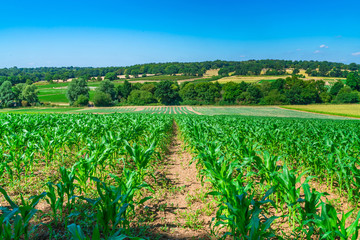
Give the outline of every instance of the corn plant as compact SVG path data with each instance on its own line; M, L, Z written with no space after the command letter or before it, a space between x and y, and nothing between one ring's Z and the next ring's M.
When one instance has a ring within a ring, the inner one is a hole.
M269 218L265 217L262 213L263 211L262 205L269 204L275 207L273 201L268 199L269 195L273 193L274 189L275 188L271 188L260 201L255 200L253 195L249 195L245 192L240 195L234 196L234 201L231 203L227 202L223 206L219 208L219 211L227 210L228 214L219 216L217 217L220 219L215 226L222 224L227 224L231 231L226 233L224 236L225 237L229 235L233 237L233 239L237 239L241 240L245 239L249 239L253 240L258 239L269 239L275 237L274 231L270 228L272 223L277 217L273 216Z
M30 227L30 221L38 211L35 207L43 197L47 196L45 192L37 196L32 196L29 200L25 200L21 194L21 204L19 205L13 202L4 189L0 187L0 191L12 209L8 209L3 207L0 209L3 213L2 220L2 227L4 231L3 234L4 238L8 238L11 232L11 239L19 239L23 237L25 239L29 239L30 235L29 229ZM10 227L11 222L12 226Z

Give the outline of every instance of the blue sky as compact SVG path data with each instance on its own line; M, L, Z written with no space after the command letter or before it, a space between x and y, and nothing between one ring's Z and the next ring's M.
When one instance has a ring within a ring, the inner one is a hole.
M119 0L85 1L81 0L41 1L5 0L0 7L0 67L77 66L123 66L151 62L225 60L268 59L313 60L324 60L349 63L353 62L360 63L360 16L357 12L360 6L360 2L347 0L339 1L287 1L283 0L263 1L224 0L220 1L175 0L171 1L123 1Z

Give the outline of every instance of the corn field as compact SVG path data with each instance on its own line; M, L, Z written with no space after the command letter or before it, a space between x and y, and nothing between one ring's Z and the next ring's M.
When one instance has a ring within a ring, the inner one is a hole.
M214 220L213 231L218 234L223 233L223 238L243 239L358 239L360 213L358 211L360 179L359 163L360 149L360 129L357 121L309 120L266 118L222 117L205 117L194 116L177 118L178 123L189 150L195 154L202 178L211 183L214 191L207 193L218 199L218 210ZM337 199L343 199L353 206L345 212L339 212L336 205L327 199L328 192L321 192L321 188L336 193Z
M175 125L179 127L179 136L184 144L184 150L192 154L193 162L197 166L199 179L210 184L211 188L206 194L218 204L208 234L215 239L358 239L360 213L358 207L360 199L360 129L357 121L273 118L261 117L132 114L93 115L89 114L48 114L40 115L2 114L0 120L0 239L151 239L147 233L136 230L145 223L138 221L139 210L145 208L156 188L156 172L164 157Z

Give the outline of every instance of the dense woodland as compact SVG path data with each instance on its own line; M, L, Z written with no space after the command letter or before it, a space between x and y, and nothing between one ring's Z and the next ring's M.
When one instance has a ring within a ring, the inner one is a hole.
M257 75L261 74L262 70L266 69L265 75L282 75L287 74L285 70L291 68L296 75L300 69L304 69L311 76L347 77L347 74L352 71L360 71L360 65L354 63L348 64L329 62L277 60L260 60L238 61L222 61L218 60L216 61L182 63L177 62L169 63L153 63L129 66L125 67L102 67L98 68L88 67L51 67L29 68L16 68L18 67L0 69L0 84L5 81L9 81L13 84L24 83L28 80L34 82L38 81L65 80L72 78L82 78L88 80L92 78L97 78L105 75L107 79L114 80L117 75L130 75L137 76L145 74L154 74L158 75L165 74L171 75L180 74L191 76L202 76L208 69L220 69L219 74L225 76L231 73L238 75Z

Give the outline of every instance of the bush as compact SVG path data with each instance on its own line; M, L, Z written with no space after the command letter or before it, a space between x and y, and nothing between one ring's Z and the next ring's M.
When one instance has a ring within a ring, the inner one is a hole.
M355 91L352 91L350 87L348 86L346 86L340 90L334 101L334 103L358 103L359 101L359 92Z
M112 104L112 100L110 95L103 92L97 91L96 90L94 97L94 105L97 106L111 106Z
M128 101L130 104L143 105L155 102L155 100L152 93L148 91L142 90L132 90L128 98Z
M84 106L88 105L89 101L89 98L88 97L84 95L80 95L74 103L73 105L76 106Z

